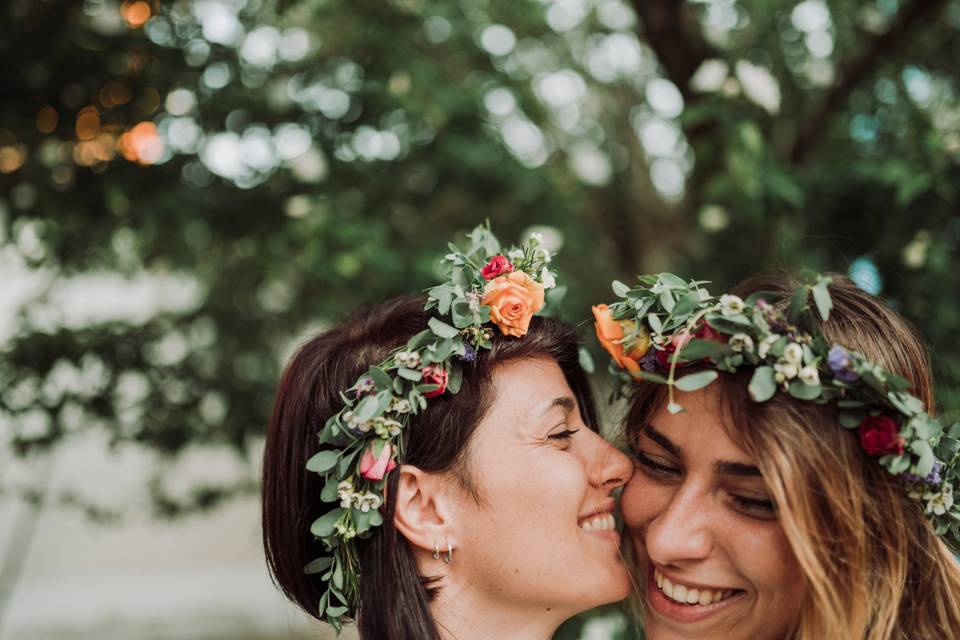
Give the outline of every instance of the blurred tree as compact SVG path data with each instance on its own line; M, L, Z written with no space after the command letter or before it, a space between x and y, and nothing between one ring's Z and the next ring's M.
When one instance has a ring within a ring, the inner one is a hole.
M8 66L0 85L0 262L8 311L16 317L1 337L0 416L8 444L22 456L44 450L72 436L97 431L115 445L135 443L171 459L194 446L227 446L243 457L263 430L279 367L293 340L362 304L428 285L444 241L486 217L505 238L540 224L562 250L559 265L570 291L562 308L569 320L585 319L589 302L606 298L609 279L661 268L712 279L721 287L757 270L804 267L849 272L911 317L933 345L943 407L957 415L960 348L950 334L957 324L960 156L960 0L807 0L777 4L755 0L546 0L522 2L502 0L175 0L7 0L0 9L0 52ZM151 485L157 514L203 509L254 485L213 484L173 496L160 473ZM131 303L119 311L94 297L104 288Z

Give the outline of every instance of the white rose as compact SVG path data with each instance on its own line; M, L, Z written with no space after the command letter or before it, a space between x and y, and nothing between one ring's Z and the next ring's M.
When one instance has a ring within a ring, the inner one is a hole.
M762 340L759 345L758 350L758 355L760 358L764 358L768 355L769 351L772 346L781 336L777 334L771 334Z
M803 357L803 350L800 344L796 343L789 343L784 350L783 357L786 361L792 364L799 365L802 363Z
M806 366L801 368L798 374L799 379L804 383L811 386L815 386L820 384L819 374L817 368L812 366Z
M540 279L545 289L550 289L556 287L556 282L555 278L551 272L545 267L541 271Z
M752 338L748 335L743 333L733 334L728 343L732 350L736 352L741 352L741 351L749 353L753 352L754 348L754 344Z
M738 296L727 294L725 294L720 297L721 314L725 316L732 316L742 313L745 307L743 300Z
M797 365L789 362L781 362L774 366L775 371L783 375L785 379L791 379L797 376L799 372Z

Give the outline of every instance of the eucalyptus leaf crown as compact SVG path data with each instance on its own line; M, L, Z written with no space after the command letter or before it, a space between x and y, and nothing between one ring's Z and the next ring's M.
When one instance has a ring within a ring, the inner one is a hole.
M954 501L954 489L960 482L960 422L948 429L926 411L922 401L908 392L907 380L841 345L829 343L818 331L813 308L826 323L833 308L829 276L817 276L795 290L788 304L779 304L777 293L757 292L745 299L727 294L715 298L703 286L707 281L686 281L670 273L640 276L634 288L614 280L613 291L621 300L593 308L597 338L614 359L611 368L622 382L638 379L669 386L668 410L673 414L685 410L676 402L674 390L695 391L710 385L722 372L732 373L750 368L754 369L748 389L752 401L763 402L782 392L798 400L837 406L840 427L858 431L861 447L891 474L901 479L910 498L920 503L934 530L955 552L960 550L960 504ZM685 366L695 364L698 371L682 374Z
M404 435L418 415L426 409L430 398L460 391L464 368L476 359L479 351L492 348L493 330L519 339L527 333L531 318L545 306L545 290L555 286L555 274L549 267L552 255L543 245L541 234L533 234L521 244L502 252L500 244L488 227L480 226L467 235L471 245L465 250L451 243L441 265L447 281L428 289L425 310L434 310L427 327L368 370L349 388L340 392L343 408L328 419L318 436L322 449L308 460L306 468L324 478L320 499L330 507L311 524L311 533L324 544L325 553L305 566L305 572L319 575L326 588L319 602L319 616L340 631L344 617L355 615L359 602L360 565L355 541L369 537L383 521L380 511L384 499L387 476L404 458Z

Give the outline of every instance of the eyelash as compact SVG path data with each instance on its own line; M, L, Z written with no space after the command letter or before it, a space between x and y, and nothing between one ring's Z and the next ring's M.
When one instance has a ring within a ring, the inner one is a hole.
M573 435L579 431L579 429L572 430L568 429L561 432L549 435L547 439L556 440L566 440L570 439Z
M776 506L772 501L747 498L730 493L730 498L740 510L747 512L747 515L754 515L758 517L770 516L776 514ZM644 468L651 475L665 479L674 479L683 473L678 469L659 464L638 450L635 454L635 458Z

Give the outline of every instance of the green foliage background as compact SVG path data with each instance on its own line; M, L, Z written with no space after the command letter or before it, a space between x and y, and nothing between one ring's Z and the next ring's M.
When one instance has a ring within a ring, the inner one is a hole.
M943 410L958 415L960 367L957 248L960 239L960 67L960 0L912 0L768 2L757 0L286 0L184 0L142 3L107 0L8 0L0 9L0 51L7 66L0 104L0 237L3 249L44 278L16 310L17 320L0 362L0 434L20 456L32 456L90 430L105 433L113 446L133 443L173 458L192 445L224 446L245 457L264 428L280 366L295 340L362 304L433 284L436 260L446 241L486 218L505 240L541 224L563 245L557 265L569 290L562 313L573 322L587 319L591 302L609 299L609 280L662 269L727 285L755 271L806 268L854 273L915 322L931 344ZM46 313L58 284L88 273L178 277L196 290L193 304L136 321L109 319L77 326ZM160 474L151 486L157 516L208 508L254 485L198 485L187 497L170 495ZM121 134L146 121L160 132L140 138L139 163L116 151ZM95 378L86 386L63 384L65 370ZM68 496L95 515L109 515L111 507Z

